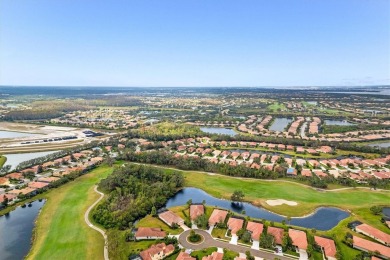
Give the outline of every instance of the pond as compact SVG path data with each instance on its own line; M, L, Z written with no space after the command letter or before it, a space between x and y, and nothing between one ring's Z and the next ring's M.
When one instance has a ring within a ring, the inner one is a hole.
M16 138L27 137L34 136L38 136L41 134L35 134L22 132L10 131L6 131L0 130L0 139L3 138Z
M184 188L175 195L175 196L168 200L166 207L168 208L176 206L185 205L188 200L192 199L193 203L201 203L204 199L207 205L220 207L240 214L245 209L245 215L259 219L265 219L270 221L281 222L287 218L285 217L271 212L263 208L257 207L248 203L235 204L228 200L219 199L212 196L202 190L195 188ZM348 212L332 207L320 207L312 214L306 217L292 218L289 224L307 228L314 228L318 230L328 230L334 227L342 220L346 218L350 215Z
M278 131L280 132L284 131L284 130L291 121L292 123L292 119L286 118L276 118L270 127L269 130L274 131Z
M307 101L308 104L312 105L317 106L318 102L316 101Z
M382 143L377 143L369 144L368 146L374 147L385 148L389 148L390 146L390 142L384 142Z
M48 151L44 152L38 152L30 153L10 154L4 154L4 155L7 159L5 165L11 165L11 170L15 169L20 163L26 161L36 158L48 155L54 153L59 152L57 151Z
M22 207L18 207L7 215L0 217L0 260L14 260L23 259L28 253L31 247L31 241L34 225L35 220L40 210L46 201L43 200L41 201L35 201L23 208Z
M215 134L222 134L231 136L235 136L236 134L236 132L232 129L227 128L211 127L201 127L200 130L206 133Z
M389 218L390 218L390 207L383 207L382 211L383 215Z
M326 125L336 125L345 126L356 125L345 120L326 120L324 121Z

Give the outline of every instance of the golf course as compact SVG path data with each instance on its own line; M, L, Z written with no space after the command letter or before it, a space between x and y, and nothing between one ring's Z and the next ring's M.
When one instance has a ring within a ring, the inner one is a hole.
M93 191L94 185L107 176L112 172L113 168L102 165L74 181L64 185L47 193L47 201L36 221L32 248L26 259L103 259L103 251L104 241L102 235L88 226L84 220L84 213L90 205L98 199L99 195Z
M335 206L352 212L351 216L343 221L333 229L327 232L319 232L323 234L336 236L339 244L342 238L335 235L344 234L348 231L346 226L347 222L354 220L361 220L383 230L384 226L380 222L378 216L373 216L368 209L373 205L388 205L390 200L390 191L373 191L366 189L354 189L319 191L302 184L280 180L276 181L245 179L237 178L221 175L189 171L181 171L185 177L185 186L199 188L218 198L229 199L234 190L242 190L245 195L245 200L259 206L262 206L274 212L288 216L301 216L312 213L318 206ZM88 227L84 220L84 213L100 196L94 192L94 187L101 179L107 177L114 169L106 165L102 165L87 174L65 185L47 192L44 196L48 200L37 219L34 235L32 248L26 259L67 259L71 258L84 259L103 259L103 252L104 240L100 233ZM277 206L270 206L265 202L270 199L281 199L298 202L297 206L290 206L285 204ZM346 255L354 255L356 251L342 244L340 250ZM173 169L155 166L169 172Z

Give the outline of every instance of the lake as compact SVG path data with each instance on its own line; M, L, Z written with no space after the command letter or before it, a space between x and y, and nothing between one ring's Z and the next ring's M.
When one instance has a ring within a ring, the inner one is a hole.
M35 201L25 208L19 207L12 211L7 215L0 217L0 260L16 260L23 259L28 253L31 247L31 242L32 234L36 218L45 201L44 200L40 201Z
M206 133L215 134L221 134L225 135L234 136L236 135L236 132L232 129L227 128L211 127L201 127L200 130Z
M259 219L265 219L270 221L281 222L287 218L285 217L269 211L263 208L257 207L249 203L245 203L235 204L228 200L219 199L212 196L200 189L194 188L184 188L167 201L166 208L177 206L185 205L188 200L192 199L193 203L201 203L204 199L207 205L220 207L240 214L245 209L245 215ZM346 218L350 215L349 213L340 209L331 207L319 207L311 216L292 218L289 224L307 228L314 228L318 230L329 230L336 226L340 221Z
M26 161L36 158L48 155L49 154L55 153L59 151L47 151L45 152L39 152L29 153L9 154L4 154L4 155L7 159L5 165L11 165L11 170L15 169L20 163Z
M390 146L390 142L384 142L382 143L376 143L370 144L367 146L376 147L385 148L389 148Z
M38 136L41 134L36 134L21 132L10 131L6 131L0 130L0 139L3 138L16 138L27 137L34 136Z
M335 125L346 126L355 125L355 124L347 122L349 121L343 120L326 120L324 121L326 125Z
M281 132L284 131L284 130L288 124L292 122L292 119L286 118L276 118L272 124L269 128L269 130L273 131L277 131Z

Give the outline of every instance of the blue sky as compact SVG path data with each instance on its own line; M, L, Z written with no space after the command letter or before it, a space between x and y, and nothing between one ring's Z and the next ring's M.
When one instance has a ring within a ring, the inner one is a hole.
M141 1L57 0L0 0L0 85L147 86L302 86L390 84L390 0L244 0L240 1L218 0L171 0Z

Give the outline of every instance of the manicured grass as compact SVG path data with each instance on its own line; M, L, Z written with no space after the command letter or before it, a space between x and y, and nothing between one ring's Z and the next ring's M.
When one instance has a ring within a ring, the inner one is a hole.
M225 236L225 235L227 231L227 229L218 228L214 228L212 231L212 235L213 237L227 240L229 240L231 239Z
M191 256L197 258L199 260L200 260L205 256L211 255L212 253L217 251L217 248L215 247L209 247L211 248L202 249L204 250L193 251L191 254Z
M236 178L222 175L211 175L195 172L183 172L186 179L185 185L191 187L199 188L218 198L222 198L229 199L234 190L239 189L243 191L245 195L245 200L249 201L256 205L262 206L274 212L289 216L301 216L310 213L316 208L320 206L333 206L345 209L352 210L360 208L368 208L374 205L389 205L390 197L390 192L383 192L360 189L352 189L340 191L324 192L317 191L309 187L296 183ZM265 201L268 199L284 199L298 202L298 206L289 206L285 205L277 206L269 206Z
M286 109L285 105L277 102L275 102L273 103L267 107L267 108L273 112L275 112L279 111L284 110Z
M47 201L38 218L34 234L35 236L33 246L27 258L28 259L103 259L103 252L104 240L101 234L87 226L84 220L84 214L88 207L100 196L94 192L94 185L98 183L100 179L107 177L113 171L112 167L103 165L72 182L66 184L45 194Z
M2 167L5 163L7 159L5 156L0 155L0 167Z
M171 228L161 220L157 217L152 217L151 215L147 215L147 216L143 218L138 222L137 221L136 227L151 227L160 228L166 232L168 234L174 235L179 234L184 231L180 228L174 229Z

